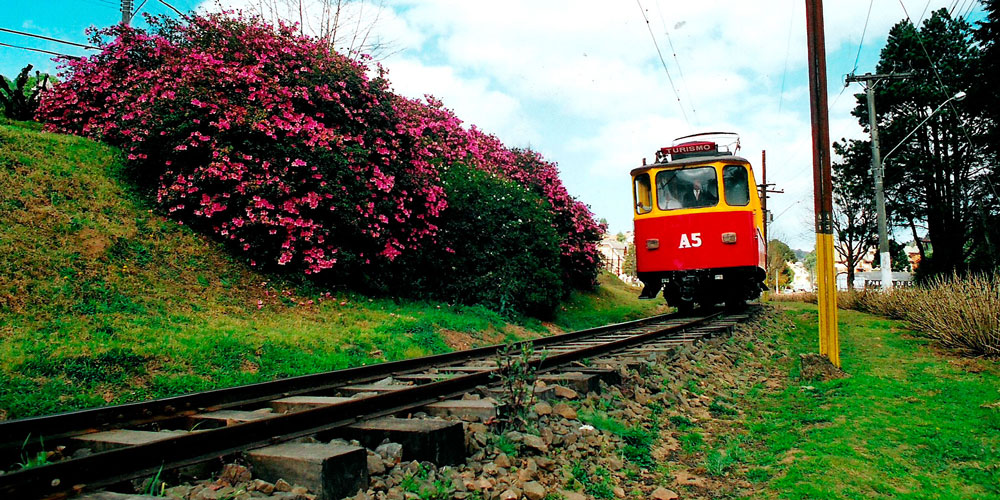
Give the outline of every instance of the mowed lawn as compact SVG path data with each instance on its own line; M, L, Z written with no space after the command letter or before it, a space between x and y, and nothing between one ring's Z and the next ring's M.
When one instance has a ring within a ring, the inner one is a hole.
M941 350L900 323L853 311L838 311L842 366L851 377L832 381L800 380L798 353L815 352L818 344L816 305L780 302L777 312L793 325L771 338L780 353L766 364L772 371L771 389L759 383L744 396L747 417L744 429L735 429L753 449L746 461L745 477L758 485L757 498L826 499L902 498L907 499L969 499L1000 498L1000 364L995 360L963 358Z

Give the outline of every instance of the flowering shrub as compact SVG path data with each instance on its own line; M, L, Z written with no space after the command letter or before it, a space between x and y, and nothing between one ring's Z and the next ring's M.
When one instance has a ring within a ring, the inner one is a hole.
M257 265L294 269L326 281L357 282L385 269L399 269L388 264L403 255L434 246L448 201L441 175L450 165L462 163L515 182L544 199L559 240L561 276L567 285L592 286L598 269L596 246L601 230L586 207L570 197L557 177L556 167L534 152L508 149L498 140L473 128L465 130L458 119L436 100L416 101L392 94L380 67L374 72L367 64L331 52L323 43L296 34L294 29L227 14L190 17L183 23L165 18L149 18L150 32L119 25L95 32L92 39L103 51L89 58L64 61L63 82L45 96L37 117L53 130L95 137L123 148L130 162L131 174L173 218L228 241Z
M600 255L597 245L607 228L602 224L598 224L587 206L581 202L571 197L559 179L556 165L543 159L538 153L528 150L515 150L515 166L509 174L512 179L522 183L546 199L550 203L554 218L553 223L556 230L562 237L560 242L561 260L564 277L569 285L578 288L591 288L596 286L600 262Z
M284 27L277 29L220 15L192 18L188 25L156 20L157 35L118 25L101 33L116 37L92 58L67 62L71 77L46 100L39 115L51 128L98 137L124 148L138 179L154 183L157 202L174 217L217 234L247 252L255 262L300 267L309 275L331 268L337 263L362 266L375 258L391 259L416 247L437 229L432 221L446 204L435 167L412 146L414 139L400 124L385 79L365 77L366 66L327 51L325 47Z

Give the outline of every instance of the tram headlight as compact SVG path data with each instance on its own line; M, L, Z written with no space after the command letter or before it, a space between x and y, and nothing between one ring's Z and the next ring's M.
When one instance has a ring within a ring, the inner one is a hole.
M734 232L726 232L721 235L723 244L735 244L737 241L737 234Z

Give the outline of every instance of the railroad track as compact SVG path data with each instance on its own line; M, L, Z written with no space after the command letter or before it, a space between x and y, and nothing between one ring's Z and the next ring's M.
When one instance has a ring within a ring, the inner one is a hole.
M137 403L24 419L0 422L0 470L14 470L25 450L64 449L67 457L48 464L0 475L0 498L66 498L85 491L122 482L308 436L318 436L368 419L411 413L434 403L458 397L494 382L501 369L497 359L505 347L499 345L420 358L347 369ZM538 372L550 372L565 367L581 370L583 360L594 360L593 366L614 359L643 360L730 328L748 316L713 312L691 317L664 315L527 341L514 345L530 344L537 354L529 361ZM94 454L71 454L79 448L94 449Z

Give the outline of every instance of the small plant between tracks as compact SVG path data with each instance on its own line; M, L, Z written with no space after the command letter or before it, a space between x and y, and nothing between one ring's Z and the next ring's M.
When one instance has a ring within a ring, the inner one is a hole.
M530 343L508 344L498 352L498 358L499 371L494 373L493 378L499 379L501 389L500 396L501 401L507 408L507 414L499 420L501 431L512 430L524 431L528 423L527 417L530 409L536 401L536 395L534 390L537 379L537 368L533 363L535 356L535 347ZM538 361L545 360L546 353L542 352Z

